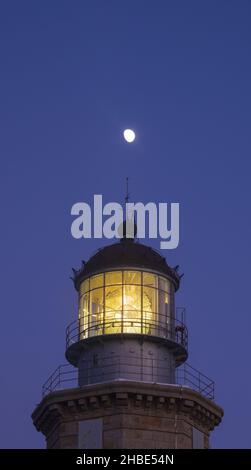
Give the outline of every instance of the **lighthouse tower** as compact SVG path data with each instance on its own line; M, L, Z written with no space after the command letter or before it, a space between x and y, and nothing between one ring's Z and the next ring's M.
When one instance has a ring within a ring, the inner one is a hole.
M97 251L78 271L74 271L74 284L79 300L78 318L66 329L66 358L69 364L65 366L60 366L44 385L42 400L32 414L34 426L45 435L48 448L78 448L83 449L104 448L139 448L143 449L208 448L210 432L220 423L224 411L214 402L214 384L210 379L187 364L188 350L188 337L184 309L175 308L175 293L180 287L180 276L177 269L171 268L158 252L125 236L118 242Z

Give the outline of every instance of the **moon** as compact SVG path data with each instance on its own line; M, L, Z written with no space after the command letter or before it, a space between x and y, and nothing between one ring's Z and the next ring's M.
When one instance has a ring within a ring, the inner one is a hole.
M123 133L124 139L127 141L125 142L131 143L135 140L136 136L135 132L131 129L125 129Z

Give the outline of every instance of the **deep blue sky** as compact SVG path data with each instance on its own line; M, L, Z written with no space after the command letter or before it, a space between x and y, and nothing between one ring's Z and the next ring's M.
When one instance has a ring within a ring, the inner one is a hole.
M179 249L164 253L171 264L180 264L185 274L176 305L186 306L190 344L189 362L216 380L216 399L225 409L224 422L213 434L213 447L250 447L251 394L250 358L251 319L250 314L250 190L251 29L250 25L251 5L249 1L196 1L142 0L26 1L4 0L0 7L0 165L1 241L1 398L0 447L43 447L44 439L33 427L30 414L40 399L41 385L57 365L64 362L65 326L77 316L75 291L69 278L72 266L76 267L100 245L100 241L74 240L70 234L72 204L78 201L92 201L94 193L103 194L105 202L122 200L124 196L124 178L130 176L132 201L172 201L181 203L181 239ZM138 135L137 143L127 146L120 134L125 127L133 127ZM147 242L158 249L159 241Z

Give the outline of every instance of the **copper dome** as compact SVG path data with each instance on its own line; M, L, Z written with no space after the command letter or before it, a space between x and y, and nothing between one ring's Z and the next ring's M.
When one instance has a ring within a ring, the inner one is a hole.
M143 269L145 268L162 273L170 278L174 285L176 290L178 290L181 276L178 274L176 269L170 267L167 263L165 258L152 248L129 239L124 238L117 243L99 249L87 262L83 264L82 268L78 271L74 270L74 282L76 290L79 290L79 287L83 279L93 274L105 271L105 270L117 268L130 267Z

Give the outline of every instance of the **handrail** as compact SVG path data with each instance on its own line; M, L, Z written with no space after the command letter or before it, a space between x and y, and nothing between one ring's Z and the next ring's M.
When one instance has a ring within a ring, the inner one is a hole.
M149 312L144 312L143 318L139 317L128 318L132 312L135 316L135 311L127 311L123 313L129 315L125 318L116 319L116 310L109 312L108 318L107 320L99 322L94 322L86 328L81 324L81 320L71 322L66 329L66 349L68 349L72 344L88 338L105 334L118 334L127 333L146 334L172 340L181 345L187 349L188 343L188 334L186 325L181 321L171 316L166 317L151 313L154 316L159 319L157 320L145 318ZM113 319L109 318L112 313Z
M203 395L205 397L214 400L214 381L201 372L196 369L188 363L186 363L176 369L175 384L172 385L180 386L181 385L189 387ZM57 367L55 371L50 376L42 387L42 395L44 396L56 390L69 387L78 387L78 370L69 364L64 364ZM135 366L137 359L145 361L145 365L149 366L149 361L153 360L148 357L135 357L135 361L133 365L129 359L129 355L122 358L118 356L107 356L102 358L102 362L95 376L97 383L110 379L111 370L111 366L116 368L118 366L126 366L128 374L133 378L135 373ZM158 360L154 367L150 368L148 366L148 372L144 373L144 381L151 383L155 383L156 371L161 374L162 377L164 373L168 377L166 366L166 362L163 360ZM93 363L87 363L86 368L87 376L89 371L93 370Z

